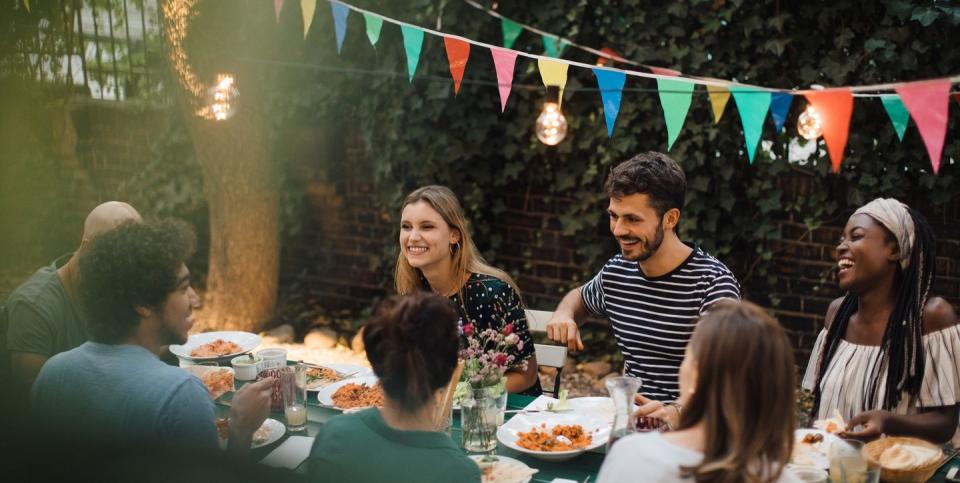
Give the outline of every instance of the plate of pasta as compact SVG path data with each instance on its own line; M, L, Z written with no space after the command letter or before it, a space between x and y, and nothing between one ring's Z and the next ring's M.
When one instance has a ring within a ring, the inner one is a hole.
M177 344L170 345L169 350L180 359L186 362L224 359L252 351L260 345L262 339L257 335L252 333L237 331L217 331L190 335L186 343L181 345Z
M319 405L343 411L359 409L369 407L379 407L383 405L383 390L376 376L367 376L347 379L327 385L316 392Z
M590 415L571 413L560 414L548 413L520 413L508 421L497 430L497 437L500 442L514 450L548 461L561 461L573 458L585 452L605 445L609 437L611 425L600 418Z

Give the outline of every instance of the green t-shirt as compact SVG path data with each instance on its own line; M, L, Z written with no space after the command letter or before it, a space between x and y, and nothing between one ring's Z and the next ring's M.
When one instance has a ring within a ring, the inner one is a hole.
M77 309L68 297L57 273L57 262L38 270L9 296L4 306L5 316L7 320L6 348L8 352L23 352L39 354L49 357L79 346L89 339L86 328Z
M334 417L321 428L313 444L307 463L308 472L316 481L371 482L415 482L432 483L461 482L468 483L481 481L480 471L477 465L462 452L448 435L443 433L422 431L403 431L390 428L383 419L378 409L369 409L356 413Z

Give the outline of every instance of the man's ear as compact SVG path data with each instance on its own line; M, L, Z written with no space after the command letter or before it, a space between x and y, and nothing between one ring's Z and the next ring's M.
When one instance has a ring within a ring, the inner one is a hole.
M135 305L134 308L135 311L140 318L149 318L155 313L153 309L147 306Z
M671 208L664 214L663 219L663 228L666 230L675 230L680 218L680 210L676 208Z

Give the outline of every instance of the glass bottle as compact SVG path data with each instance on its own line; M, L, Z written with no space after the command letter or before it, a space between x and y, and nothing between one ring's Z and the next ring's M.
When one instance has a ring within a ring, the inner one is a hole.
M639 389L643 386L640 378L628 376L616 377L608 379L605 384L615 407L615 415L613 425L607 445L608 450L617 440L635 431L632 411L634 398Z

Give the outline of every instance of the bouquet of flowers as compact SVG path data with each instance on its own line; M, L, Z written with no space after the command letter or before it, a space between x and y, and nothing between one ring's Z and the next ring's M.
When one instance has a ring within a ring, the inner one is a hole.
M474 388L481 388L495 386L503 387L505 380L504 373L513 366L516 358L513 353L521 351L523 347L523 343L514 331L513 323L508 323L499 332L490 328L478 332L473 324L467 324L463 326L462 331L467 340L466 345L459 352L460 359L464 360L464 367L462 381L467 383ZM525 367L526 361L521 364Z

